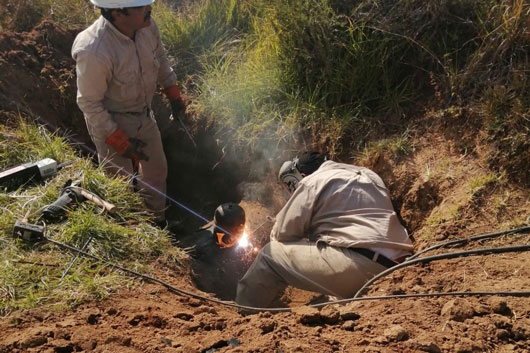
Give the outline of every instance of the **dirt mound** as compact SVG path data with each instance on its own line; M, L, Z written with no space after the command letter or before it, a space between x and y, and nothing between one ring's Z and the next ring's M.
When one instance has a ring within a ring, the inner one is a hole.
M92 146L86 130L84 119L76 103L76 79L74 62L70 54L71 46L76 35L82 28L64 28L56 23L45 21L29 32L19 33L4 31L0 34L0 119L4 119L9 116L20 112L30 116L37 117L39 122L46 125L53 131L57 130L66 131L73 141Z
M82 351L105 352L215 352L423 352L526 352L530 341L530 299L509 297L449 297L359 302L338 306L327 306L321 310L305 307L296 309L293 313L262 313L243 317L233 309L201 300L178 296L156 285L147 285L122 292L103 302L85 305L64 314L43 310L37 310L15 313L0 323L0 352L77 352ZM529 254L518 254L507 259L503 254L482 259L451 260L447 262L413 267L396 273L374 288L371 295L377 295L452 290L512 290L530 287L530 272L527 266L520 265L530 261ZM195 291L188 281L159 273L160 277L183 289Z

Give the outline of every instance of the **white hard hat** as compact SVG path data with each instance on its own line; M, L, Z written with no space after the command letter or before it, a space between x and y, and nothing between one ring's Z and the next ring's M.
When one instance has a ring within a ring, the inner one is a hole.
M144 6L152 4L156 0L89 0L96 6L102 8L107 8L111 9L120 8L126 8L131 7Z

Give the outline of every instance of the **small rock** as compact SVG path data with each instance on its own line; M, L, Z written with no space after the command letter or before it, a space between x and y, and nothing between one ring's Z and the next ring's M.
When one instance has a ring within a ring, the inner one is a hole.
M349 320L345 322L344 323L341 327L343 327L341 328L347 331L354 331L355 323L353 320Z
M21 343L21 347L25 349L26 348L32 348L40 346L46 343L47 343L47 337L41 335L37 335L35 336L29 337L28 339Z
M504 316L498 315L492 315L493 322L495 326L496 327L502 329L511 329L513 325L512 324L511 320Z
M526 341L530 339L530 326L527 321L526 323L524 320L519 320L519 321L515 323L513 327L512 332L514 335L514 339L518 341Z
M209 313L213 314L217 314L216 310L212 307L203 305L194 310L194 314Z
M343 321L354 320L358 320L360 317L360 315L352 311L352 309L347 307L340 307L339 310L340 316Z
M239 345L241 344L239 340L235 338L231 338L227 340L227 342L230 346L235 347L241 346Z
M483 304L480 303L475 305L474 304L473 308L475 315L482 316L486 315L490 313L490 308L487 306Z
M495 313L502 315L511 315L511 310L504 299L495 297L493 297L488 300L488 304L490 305L491 310Z
M320 315L319 311L315 308L311 307L303 306L295 309L292 311L295 313L299 316L300 323L304 324L305 325L314 325L320 323Z
M395 325L385 330L383 334L387 341L404 341L408 339L409 338L409 334L408 333L402 326L398 325Z
M509 331L505 329L499 329L496 334L498 339L501 340L505 340L509 339L511 335L510 331Z
M271 318L272 316L273 315L269 312L263 312L259 313L258 317L263 318Z
M447 302L442 308L441 312L441 316L445 317L448 319L460 322L462 322L466 319L473 317L475 313L474 309L471 306L468 301L463 300L459 299L454 299Z
M168 338L164 337L162 337L161 340L161 342L171 347L172 347L172 340Z
M124 346L128 347L130 346L132 342L132 338L130 337L126 337L122 339L121 344Z
M277 323L273 320L268 319L264 319L260 324L259 326L260 330L261 328L262 334L265 334L273 331L276 327Z
M149 319L149 325L154 327L157 328L165 328L167 325L167 321L166 319L156 315Z
M176 314L175 313L174 317L185 321L189 321L193 319L194 317L195 316L188 312L180 312Z
M423 352L434 353L440 353L442 352L438 345L432 342L424 341L418 341L420 342L415 342L414 347L416 349Z
M336 324L340 319L340 315L339 311L333 306L329 305L323 308L320 312L320 316L323 322L327 324L332 325Z
M107 314L112 316L116 314L117 314L117 310L114 308L109 308L111 309L107 310Z
M145 320L145 317L143 315L139 314L134 316L128 321L129 324L133 326L137 326L140 322Z
M57 353L72 353L74 350L74 346L68 343L66 344L60 344L55 346L54 348L54 352Z
M87 323L89 323L91 325L96 325L98 322L99 318L99 314L90 314L87 318Z
M460 342L455 345L455 351L458 353L471 353L475 351L482 352L484 351L484 347L480 344L469 339L465 338L463 338Z

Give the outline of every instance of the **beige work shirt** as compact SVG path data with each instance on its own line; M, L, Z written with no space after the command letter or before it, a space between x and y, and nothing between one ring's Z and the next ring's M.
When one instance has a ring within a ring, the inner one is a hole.
M77 35L72 48L72 56L76 62L77 80L78 91L77 96L77 103L84 114L90 133L105 138L115 131L118 126L112 118L112 113L144 112L147 108L151 108L152 99L158 83L163 89L176 84L176 76L169 64L164 48L161 42L158 27L152 18L150 26L137 30L134 41L122 33L107 20L101 16L89 27Z
M406 230L400 223L393 208L388 190L379 176L369 169L330 161L325 161L318 170L302 179L294 193L276 217L276 221L271 232L270 239L282 242L298 241L306 237L313 241L325 243L335 247L354 248L366 248L378 251L393 260L410 253L413 247Z

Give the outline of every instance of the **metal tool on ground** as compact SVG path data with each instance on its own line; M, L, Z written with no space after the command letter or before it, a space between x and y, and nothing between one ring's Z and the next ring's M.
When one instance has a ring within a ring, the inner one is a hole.
M46 230L45 226L38 225L29 223L25 221L16 220L13 230L13 237L21 239L25 241L31 242L35 242L43 240L45 236L45 230Z
M195 149L197 146L191 134L187 128L184 122L181 118L180 116L174 117L172 113L169 117L169 120L174 121L174 120L178 120L185 132L190 139Z
M76 253L74 257L70 263L67 267L63 272L61 276L60 281L62 281L69 271L79 256L79 253ZM86 251L87 248L90 243L93 239L92 235L86 242L81 249L82 252Z
M31 181L40 181L52 176L65 166L73 163L70 161L59 164L53 159L49 158L45 158L35 163L27 163L6 169L0 173L0 186L9 189L7 190L15 189L22 185Z
M53 204L45 206L42 210L41 218L47 221L58 221L64 218L66 213L67 208L68 208L75 204L88 200L101 207L109 213L113 213L116 211L116 207L112 204L102 199L101 197L78 186L81 182L79 181L72 182L70 179L64 186L57 200Z

